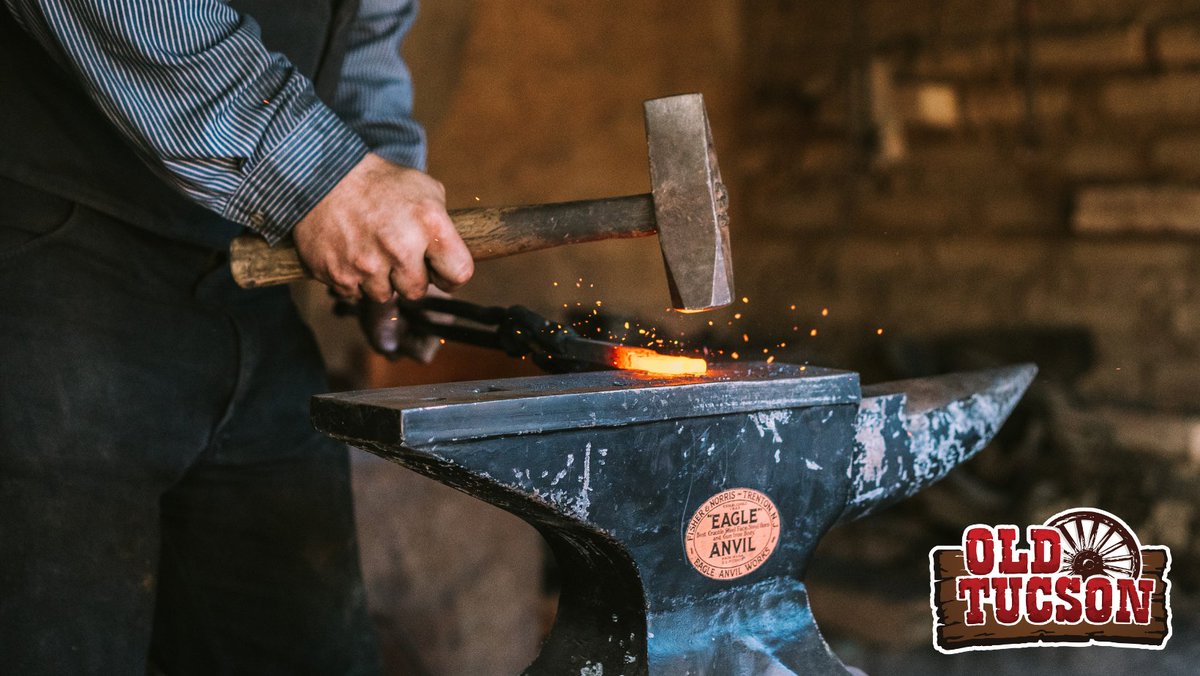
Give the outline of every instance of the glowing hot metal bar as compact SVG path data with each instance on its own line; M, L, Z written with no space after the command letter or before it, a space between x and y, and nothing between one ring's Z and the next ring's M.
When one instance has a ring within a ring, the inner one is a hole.
M637 371L659 375L702 375L708 372L708 363L702 358L663 354L647 348L618 345L609 342L571 337L569 341L564 342L563 349L567 358L589 364L602 365L629 371Z
M629 347L619 347L614 349L614 366L619 369L647 372L662 375L701 375L707 373L708 365L704 359L691 357L667 355L661 354L649 349Z

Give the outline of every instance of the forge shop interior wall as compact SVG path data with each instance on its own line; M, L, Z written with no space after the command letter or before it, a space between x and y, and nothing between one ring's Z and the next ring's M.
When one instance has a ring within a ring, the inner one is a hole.
M1043 368L1037 387L998 443L949 480L897 509L832 535L816 569L815 602L822 626L845 645L929 652L924 561L929 545L951 543L968 521L1029 523L1069 506L1093 505L1116 511L1147 541L1175 548L1177 592L1184 596L1200 582L1196 503L1200 490L1200 161L1200 3L1145 0L849 0L842 2L598 2L430 0L406 49L417 83L418 111L430 131L430 171L446 184L451 207L514 204L642 192L649 189L640 101L685 90L704 92L734 211L732 230L738 293L749 300L725 311L689 318L665 312L667 293L654 239L593 244L483 263L463 297L485 303L523 303L560 320L595 307L617 323L630 319L669 337L733 354L859 369L867 381L1029 359ZM453 502L466 499L383 463L361 462L358 471L367 573L378 617L402 654L416 653L432 673L511 672L535 650L541 621L541 553L536 533L499 515ZM441 363L424 369L363 357L351 328L314 314L333 369L370 386L529 371L503 358L448 349ZM474 535L440 544L406 522L421 504L455 516L438 531L473 528ZM429 554L425 563L404 553L415 547ZM327 306L321 294L309 294L311 307ZM864 615L889 620L864 627Z

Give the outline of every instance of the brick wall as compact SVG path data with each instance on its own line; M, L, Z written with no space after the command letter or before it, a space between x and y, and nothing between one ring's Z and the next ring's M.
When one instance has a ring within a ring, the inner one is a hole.
M856 3L756 3L746 8L749 113L741 134L744 221L756 230L762 244L811 253L792 266L797 284L763 286L767 298L837 308L847 324L880 325L908 332L1056 323L1092 328L1100 346L1098 361L1082 392L1091 399L1177 409L1200 406L1190 387L1200 361L1200 343L1193 327L1200 291L1196 239L1200 224L1200 2L984 2L863 0Z

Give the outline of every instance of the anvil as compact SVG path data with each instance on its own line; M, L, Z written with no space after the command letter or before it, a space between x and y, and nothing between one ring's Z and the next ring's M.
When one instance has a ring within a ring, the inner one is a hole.
M313 422L322 432L377 454L515 514L541 531L558 561L563 584L555 624L528 674L780 674L845 673L845 668L823 639L810 610L803 575L819 539L837 523L860 517L921 490L983 447L993 436L1031 382L1037 369L1028 365L860 387L858 373L798 365L757 363L717 366L704 376L659 378L609 371L409 387L318 396L313 400Z

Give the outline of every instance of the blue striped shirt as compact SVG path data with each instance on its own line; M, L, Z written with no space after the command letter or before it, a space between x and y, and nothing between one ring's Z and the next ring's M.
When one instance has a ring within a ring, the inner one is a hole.
M399 53L400 42L416 14L413 0L362 0L348 37L342 76L335 98L327 105L316 96L312 83L279 54L264 47L257 22L218 0L3 0L17 21L83 84L91 99L158 174L193 200L232 221L253 228L273 243L282 237L370 150L397 163L423 169L425 144L423 129L412 119L412 81Z

